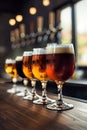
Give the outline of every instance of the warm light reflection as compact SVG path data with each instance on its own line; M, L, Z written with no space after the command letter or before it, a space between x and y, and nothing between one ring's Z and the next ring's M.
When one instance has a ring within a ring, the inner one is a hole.
M16 24L16 20L12 18L12 19L9 20L9 23L12 27L13 26Z
M16 17L16 21L19 22L21 22L23 20L23 16L21 15L17 15Z
M37 10L35 7L31 7L29 10L29 13L32 15L36 14Z
M50 4L50 0L43 0L43 5L45 6L49 6Z

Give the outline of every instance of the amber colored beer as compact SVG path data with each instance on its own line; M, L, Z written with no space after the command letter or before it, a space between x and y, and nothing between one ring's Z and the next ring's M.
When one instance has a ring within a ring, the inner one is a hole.
M23 72L22 66L23 64L23 60L22 62L23 58L22 56L17 56L16 59L16 67L18 75L23 78L26 78Z
M72 46L72 43L71 45L67 46L69 45L59 45L53 48L49 47L46 48L47 56L46 54L47 63L46 72L49 78L55 81L56 80L61 81L65 81L71 77L74 71L75 67L75 61L74 50Z
M26 77L30 79L34 78L33 77L32 70L32 51L25 51L23 55L23 72Z
M35 77L36 79L37 77L37 79L42 81L43 80L48 80L48 78L46 74L46 57L45 50L42 48L35 48L34 50L33 48L33 52L32 63L32 71Z
M10 74L8 75L12 78L17 78L18 76L16 68L16 64L15 60L10 59L6 59L5 64L5 70L7 74Z

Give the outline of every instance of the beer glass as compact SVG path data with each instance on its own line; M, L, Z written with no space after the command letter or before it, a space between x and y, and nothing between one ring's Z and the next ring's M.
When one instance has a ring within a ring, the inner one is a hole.
M30 80L31 80L32 90L31 94L30 92L26 97L23 98L25 99L32 100L37 99L36 88L35 90L36 83L36 79L35 79L33 74L32 71L32 51L25 51L23 54L23 71L26 77Z
M42 97L34 101L33 102L33 103L38 104L47 104L52 102L52 100L47 97L46 86L47 86L47 82L49 79L46 73L46 52L44 48L34 48L33 50L32 65L32 73L34 74L35 78L36 78L41 81L42 89Z
M55 103L47 105L47 108L50 109L54 110L58 110L63 111L61 110L66 110L70 109L74 107L72 104L67 103L63 101L62 90L64 82L69 79L72 75L74 71L75 67L75 61L74 48L72 43L68 44L60 44L53 46L55 45L47 46L46 49L46 57L47 63L46 68L46 72L49 78L55 82L56 82L58 90L58 97L57 95L58 99L55 102Z
M17 81L18 75L16 68L16 61L15 60L10 58L11 59L6 59L5 62L5 70L7 74L11 77L12 81L14 84L12 89L7 90L7 92L11 93L15 93L16 91L16 85L15 85Z
M24 74L23 71L22 67L23 63L23 56L17 56L15 60L16 60L16 66L17 72L19 76L23 81L24 86L27 86L28 83L28 80ZM22 87L18 87L20 88L20 92L15 95L22 96L26 96L27 94L27 87L25 89Z

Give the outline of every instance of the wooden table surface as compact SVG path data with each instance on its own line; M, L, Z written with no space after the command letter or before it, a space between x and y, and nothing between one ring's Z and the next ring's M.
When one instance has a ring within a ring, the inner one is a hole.
M61 112L60 112L49 110L45 107L47 106L37 105L33 104L32 101L22 99L22 97L19 97L14 94L8 94L6 90L12 87L8 84L2 82L0 85L0 130L87 130L87 103L85 102L80 101L75 99L68 98L64 98L64 100L68 102L73 104L74 105L74 109L69 110Z

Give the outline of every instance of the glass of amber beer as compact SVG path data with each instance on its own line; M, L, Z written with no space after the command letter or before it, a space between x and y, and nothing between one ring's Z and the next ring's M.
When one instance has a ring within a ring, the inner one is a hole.
M17 81L18 75L16 68L16 61L15 60L10 58L11 59L6 59L5 62L5 70L7 74L11 77L13 84L14 82L14 87L12 89L6 90L10 93L15 93L16 89L15 90L15 85Z
M66 103L63 101L62 90L64 82L69 79L72 75L74 71L75 67L75 61L74 48L72 43L68 44L58 44L54 46L54 45L47 46L46 49L46 60L47 58L46 72L49 78L55 82L56 82L58 90L58 97L57 95L58 99L55 102L55 103L47 105L47 108L50 109L54 110L58 110L62 111L63 110L67 110L73 108L73 105L68 103Z
M46 88L48 79L49 79L46 73L46 52L44 48L34 48L33 50L32 65L32 73L34 74L35 78L36 78L41 81L42 89L42 97L34 101L33 102L33 103L38 104L43 104L43 105L53 102L53 100L49 99L47 96Z
M33 74L32 71L32 51L24 51L23 56L23 71L25 75L31 82L32 88L32 92L27 95L27 96L23 98L25 99L32 100L37 99L36 88L35 90L36 83L36 79L35 79Z

